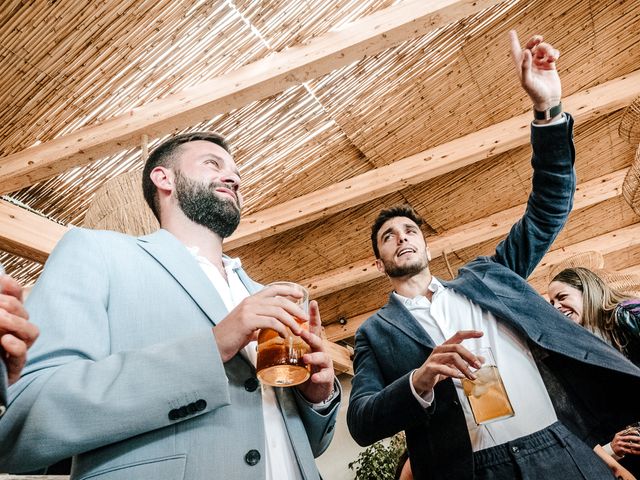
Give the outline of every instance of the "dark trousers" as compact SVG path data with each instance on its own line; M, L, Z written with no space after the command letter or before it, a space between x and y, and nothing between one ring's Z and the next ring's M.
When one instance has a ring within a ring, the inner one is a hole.
M583 442L557 421L545 429L498 446L483 450L474 453L474 480L587 480L606 480L615 478L604 462Z

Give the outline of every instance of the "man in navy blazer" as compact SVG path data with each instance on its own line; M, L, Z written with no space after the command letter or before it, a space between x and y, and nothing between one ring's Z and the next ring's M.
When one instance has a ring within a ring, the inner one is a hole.
M605 479L614 477L591 449L598 443L607 442L616 431L639 417L640 370L607 344L564 317L525 282L551 245L571 212L575 182L571 116L559 114L560 82L554 65L559 53L538 36L532 38L521 51L516 34L512 31L512 53L523 86L535 105L537 122L550 125L532 126L533 168L532 190L524 216L515 224L491 257L480 257L462 267L454 281L444 281L433 278L429 270L430 255L420 228L422 221L408 205L383 210L372 228L372 242L379 270L388 276L394 289L387 304L363 324L356 333L353 385L347 419L351 433L359 444L366 445L405 430L412 469L416 479ZM462 377L473 380L481 359L471 351L481 347L491 347L516 415L483 425L476 424L461 385Z

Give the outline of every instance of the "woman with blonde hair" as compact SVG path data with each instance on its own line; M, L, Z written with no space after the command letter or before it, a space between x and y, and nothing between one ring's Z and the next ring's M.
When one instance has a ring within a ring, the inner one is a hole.
M576 267L563 270L554 277L548 288L548 294L552 305L569 318L587 329L604 340L618 350L636 365L640 366L640 300L632 297L610 287L595 273L585 268Z
M609 286L595 273L585 268L575 267L563 270L554 277L548 287L548 293L551 304L568 318L584 327L610 344L636 365L640 366L640 299L625 294ZM616 460L620 460L627 455L631 455L622 463L635 475L640 477L640 424L635 428L629 428L617 433L611 443L603 448Z

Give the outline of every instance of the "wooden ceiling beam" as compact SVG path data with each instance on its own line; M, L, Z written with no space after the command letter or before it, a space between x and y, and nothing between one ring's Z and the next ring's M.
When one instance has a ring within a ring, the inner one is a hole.
M0 249L10 253L42 263L46 261L47 257L58 241L66 231L66 227L6 201L0 199Z
M522 204L449 230L440 235L426 238L433 258L440 256L444 252L451 253L507 234L512 226L523 214L527 204ZM382 276L376 268L374 259L366 259L299 282L306 287L314 298L320 297ZM574 198L574 211L592 206L609 199L621 195L622 184L628 169L626 168L602 176L578 185Z
M97 125L83 128L69 134L0 159L0 193L6 193L23 188L61 173L72 167L79 166L140 144L141 135L157 138L206 121L218 114L224 113L281 92L288 88L321 76L361 59L475 14L488 7L498 4L504 0L412 0L384 9L335 31L331 31L303 45L272 55L219 77L150 103Z
M325 341L325 347L332 359L334 368L337 374L344 373L353 376L354 373L353 368L353 364L351 358L351 352L345 347L337 344L331 341Z
M627 249L640 244L640 224L636 224L607 233L578 243L549 252L529 278L529 283L540 280L549 275L551 268L567 258L579 253L596 250L606 255ZM377 310L373 310L339 322L334 322L324 327L327 339L334 342L352 337L361 324ZM623 270L623 272L637 272L638 268L630 269Z
M39 262L44 263L53 248L68 228L11 203L0 199L0 249L13 254ZM326 347L333 361L336 372L353 375L353 369L350 350L329 340L326 343Z
M604 255L614 253L640 244L640 223L637 223L578 243L549 252L543 259L528 280L530 283L549 275L551 268L560 262L576 254L591 251L598 251Z
M527 144L530 137L529 125L531 121L531 113L526 113L483 129L447 143L398 160L393 163L364 173L352 178L255 213L243 218L235 234L226 241L225 249L235 248L337 213L391 193L423 182ZM563 101L566 111L571 112L577 122L585 122L625 107L640 93L640 69L632 73L567 97Z
M0 199L0 249L43 264L52 249L66 231L67 227ZM522 213L524 206L520 205L477 221L469 223L451 230L441 236L428 238L433 257L437 257L445 250L449 252L487 240L486 235L493 234L491 238L507 232L511 225ZM371 280L379 276L373 260L364 260L302 281L316 298L353 285ZM619 195L626 168L580 185L577 187L574 209L583 208Z

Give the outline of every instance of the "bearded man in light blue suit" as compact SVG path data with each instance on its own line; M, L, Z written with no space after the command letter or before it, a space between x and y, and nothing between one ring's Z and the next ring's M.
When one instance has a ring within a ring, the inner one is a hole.
M222 255L222 242L239 224L241 203L239 174L224 138L210 133L179 135L159 146L149 157L143 173L143 193L163 228L148 236L136 238L114 232L73 229L58 243L27 302L33 322L41 329L41 338L33 349L22 378L10 388L10 408L0 424L0 471L35 470L73 456L72 479L256 479L287 478L308 480L320 478L313 459L324 451L331 440L341 394L331 361L319 336L321 324L316 302L311 302L309 315L283 296L299 294L287 286L260 287L247 276L237 261ZM291 389L260 389L251 355L258 329L269 327L284 333L286 326L301 334L313 350L304 358L313 368L308 382ZM302 331L293 316L310 319L310 332Z

